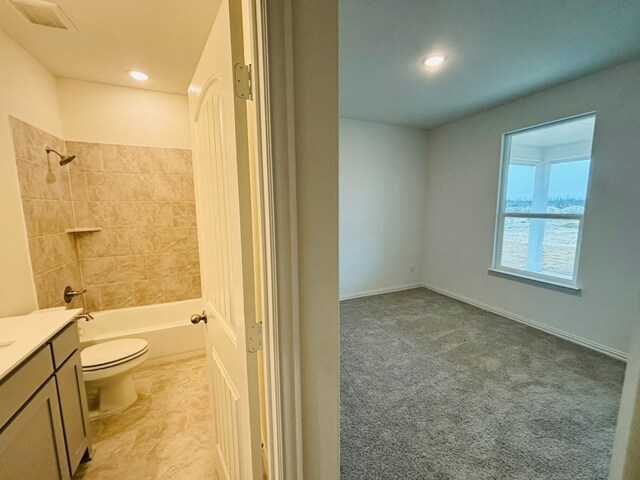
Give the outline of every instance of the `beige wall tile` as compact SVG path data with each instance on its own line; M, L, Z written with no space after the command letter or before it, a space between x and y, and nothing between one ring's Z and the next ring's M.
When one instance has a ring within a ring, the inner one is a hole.
M178 272L176 259L177 255L175 254L161 254L159 255L147 255L146 258L147 274L149 279L163 278L168 277L174 277L178 275Z
M124 190L122 194L123 199L138 201L150 201L155 200L153 186L150 180L151 175L131 174L123 176L123 186Z
M87 185L88 198L91 200L125 200L127 192L124 185L125 181L125 175L100 172L90 172L85 174Z
M75 202L78 226L96 226L104 228L134 228L168 226L174 226L173 211L170 203L141 202L125 201L93 201L89 202Z
M163 170L163 166L166 161L166 149L160 148L120 145L101 145L101 146L105 171L114 172L139 173L161 173Z
M67 173L65 170L55 167L50 168L44 165L22 160L17 160L17 166L20 189L22 198L27 199L71 200L71 190Z
M102 153L104 170L110 172L126 172L133 173L138 172L138 168L133 158L129 153L130 147L118 145L112 145L102 144L100 146Z
M139 281L147 280L147 272L145 258L143 255L132 255L134 256L116 257L116 282Z
M180 216L190 216L195 218L196 213L195 206L195 202L173 202L172 207L175 215Z
M136 229L132 234L132 253L143 254L180 252L189 250L189 228L146 228L144 229Z
M179 201L184 199L184 183L181 176L162 175L155 174L146 176L149 183L153 190L153 199L157 201Z
M176 259L176 263L178 274L180 275L199 276L200 274L199 256L198 251L190 251L188 252L184 252L177 254Z
M80 227L95 227L106 228L110 227L108 220L109 219L106 202L94 201L75 201L74 203L77 226Z
M38 275L34 277L39 308L47 308L64 305L63 294L65 286L69 285L73 288L81 288L81 280L79 264L77 261L70 264L65 265L41 275ZM77 296L70 305L71 308L77 308L83 306L83 299Z
M38 214L39 214L37 202L40 202L37 200L27 200L23 199L22 202L26 231L28 238L33 237L38 235Z
M92 312L103 310L101 301L100 292L100 288L97 286L93 286L89 285L84 287L86 291L84 295L84 307L87 311Z
M166 166L164 170L165 173L181 175L193 175L192 155L190 150L180 149L166 149Z
M182 186L182 200L187 201L195 201L195 196L194 183L193 176L181 176Z
M62 270L62 267L47 273L35 276L34 280L38 305L38 308L49 308L64 305L62 292L55 292L56 281L61 274Z
M155 199L154 185L152 180L155 175L145 175L121 173L89 172L85 174L87 185L87 192L89 200L103 200L120 201L124 200L137 201L150 201Z
M144 210L141 220L141 224L148 226L152 226L169 227L174 226L174 210L170 202L146 202L141 204Z
M103 162L101 149L99 144L82 142L73 142L67 141L66 143L67 153L76 155L76 159L70 166L71 172L89 172L104 171Z
M184 277L176 277L168 278L163 280L166 301L170 302L198 298L201 296L200 289L200 278L196 276L186 276Z
M183 252L189 250L189 228L175 227L177 228L167 228L159 229L159 234L160 240L159 244L160 252Z
M72 196L74 201L84 201L89 200L88 188L85 173L79 172L69 171L71 190Z
M138 202L124 201L117 202L103 201L94 207L96 211L95 215L99 214L101 218L101 225L105 228L134 228L139 226L140 220L139 206Z
M165 302L164 289L163 291L162 285L155 281L146 281L142 282L134 282L133 286L135 301L135 305L145 305L156 304Z
M195 202L174 202L172 205L173 210L173 214L174 226L181 227L192 227L196 226L196 221Z
M28 139L29 131L25 123L13 117L9 117L9 120L12 131L13 142L15 155L17 159L26 160L30 158L29 145L30 143Z
M125 230L104 230L96 232L84 234L78 237L78 244L81 258L86 258L127 255L130 253L130 238L129 231Z
M116 259L120 257L99 257L95 258L81 259L81 267L85 286L92 285L97 285L115 283L117 282L116 265Z
M144 254L153 253L155 250L152 238L154 234L155 229L151 228L137 228L133 229L126 230L130 247L130 254Z
M191 152L187 150L117 145L104 145L81 142L65 142L16 119L11 119L19 180L38 299L42 308L60 304L64 285L89 289L81 301L92 311L200 297L200 287ZM61 168L55 155L48 160L44 149L47 145L61 152L76 155L76 160L67 166ZM102 227L102 231L75 236L63 232L72 227Z
M189 228L188 246L188 250L197 251L199 247L198 246L198 236L197 227L196 227Z
M29 245L33 274L38 275L54 269L68 263L71 263L76 260L76 255L73 249L73 245L67 234L64 233L60 234L34 237L29 239Z
M166 163L167 154L165 148L147 147L142 148L138 147L132 152L137 160L138 170L141 173L160 173L164 171L164 167Z
M10 116L10 122L13 133L14 149L16 154L16 158L37 163L44 165L48 164L47 155L45 149L48 146L63 154L66 152L64 142L60 139L28 124Z
M100 293L101 297L102 309L106 310L118 308L122 308L126 306L131 306L135 304L135 299L133 291L133 285L130 281L129 283L125 283L110 285L104 285L100 287Z
M59 201L37 200L23 199L23 207L27 228L28 236L49 235L57 233L63 233L67 229L75 227L72 201Z

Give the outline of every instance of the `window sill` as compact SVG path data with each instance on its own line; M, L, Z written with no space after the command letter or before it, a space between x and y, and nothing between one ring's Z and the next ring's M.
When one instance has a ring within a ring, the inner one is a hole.
M506 270L495 268L489 268L488 270L489 274L506 277L527 283L575 295L579 295L581 292L581 288L576 286L569 285L559 282L555 282L552 280L538 278Z

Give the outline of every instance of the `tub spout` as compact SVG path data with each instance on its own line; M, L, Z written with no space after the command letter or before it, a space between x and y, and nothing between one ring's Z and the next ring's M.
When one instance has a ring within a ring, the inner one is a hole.
M95 318L88 312L84 312L77 314L75 318L79 320L80 319L84 319L87 321L93 320Z

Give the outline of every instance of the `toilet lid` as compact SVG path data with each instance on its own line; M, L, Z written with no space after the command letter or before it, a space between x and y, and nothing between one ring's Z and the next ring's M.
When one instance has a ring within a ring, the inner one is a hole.
M104 368L110 365L123 363L123 361L129 360L136 358L144 353L148 350L148 342L143 339L127 338L129 339L120 339L97 344L84 349L81 353L81 361L83 369L89 369L97 367Z

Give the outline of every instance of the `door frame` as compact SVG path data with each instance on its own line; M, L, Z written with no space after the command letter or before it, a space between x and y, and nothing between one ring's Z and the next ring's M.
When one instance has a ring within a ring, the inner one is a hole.
M299 323L296 182L293 114L291 1L248 0L253 18L251 23L254 30L254 64L252 68L257 121L256 138L257 155L256 176L260 237L258 241L260 267L257 281L261 292L261 308L263 315L263 370L267 436L268 476L270 480L303 478Z

